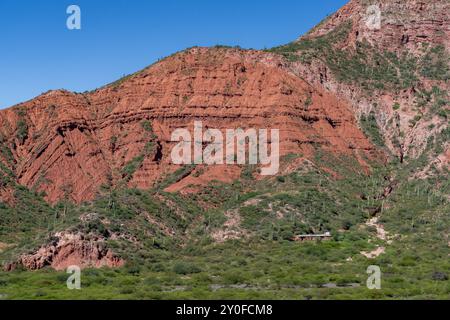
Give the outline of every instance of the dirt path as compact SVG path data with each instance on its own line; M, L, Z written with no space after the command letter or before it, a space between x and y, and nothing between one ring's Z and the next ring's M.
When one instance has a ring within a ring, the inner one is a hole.
M387 244L389 244L392 242L388 241L388 236L386 231L385 230L383 225L379 223L379 217L375 217L366 222L366 226L376 228L377 234L377 238L384 241L387 241ZM373 259L376 258L382 254L385 253L386 248L383 246L377 246L377 248L370 252L362 251L363 252L359 252L364 256L369 259Z
M367 252L363 251L360 253L364 256L369 259L373 259L379 256L384 253L385 253L385 247L377 247L376 249L370 252Z
M385 230L383 225L379 223L379 218L377 217L375 217L366 222L366 226L371 227L375 227L377 232L377 238L379 238L381 240L386 241L387 239L387 233Z
M0 253L2 253L2 252L12 246L10 245L12 244L7 244L2 242L0 242Z

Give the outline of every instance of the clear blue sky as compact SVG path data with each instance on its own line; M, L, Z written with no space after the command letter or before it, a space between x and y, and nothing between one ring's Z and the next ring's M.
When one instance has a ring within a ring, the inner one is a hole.
M139 70L160 58L194 45L207 46L221 44L260 49L290 42L345 4L347 0L149 0L38 0L0 0L0 109L25 101L48 90L62 88L79 92L96 88L113 81L124 75ZM71 3L81 7L82 29L69 31L66 27L66 9Z

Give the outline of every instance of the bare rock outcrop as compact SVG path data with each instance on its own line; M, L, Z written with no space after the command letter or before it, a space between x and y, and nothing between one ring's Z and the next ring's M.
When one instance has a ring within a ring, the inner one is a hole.
M80 233L60 232L53 236L50 243L44 245L35 252L28 254L21 255L18 261L14 263L6 265L5 270L12 270L18 266L22 266L27 269L32 270L37 270L46 267L50 267L56 270L64 270L70 266L74 265L83 268L119 267L123 265L124 261L107 248L104 238L99 237L85 236Z

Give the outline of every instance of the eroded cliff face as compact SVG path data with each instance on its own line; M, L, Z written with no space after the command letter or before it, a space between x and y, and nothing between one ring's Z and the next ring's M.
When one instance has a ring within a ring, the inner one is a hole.
M281 57L275 54L233 49L205 48L193 48L170 57L142 71L96 91L80 94L63 91L52 91L20 105L0 112L2 147L1 157L4 171L10 171L15 183L46 193L46 199L52 203L65 199L80 202L92 200L102 184L147 188L179 168L171 163L170 154L172 148L171 135L175 129L186 128L193 130L194 120L202 120L204 128L225 129L249 128L262 129L280 129L280 156L294 153L312 157L319 149L356 158L363 168L367 166L366 159L379 158L373 146L359 130L350 104L321 88L312 86L290 71ZM178 182L172 189L177 191L197 182L203 184L213 180L228 181L240 176L238 167L209 166L194 175L184 177L189 183ZM11 201L11 193L6 185L0 193L0 200ZM230 170L229 174L223 174L223 170Z
M450 78L450 1L391 0L381 1L352 0L337 12L328 18L296 42L300 47L295 61L290 64L293 71L314 86L323 88L351 102L357 118L373 113L387 147L392 153L400 158L417 158L426 150L429 140L434 139L448 126ZM381 14L381 28L374 28L367 22L374 12L367 9L372 5L378 6ZM328 43L333 50L312 50L308 43L318 41L319 46Z

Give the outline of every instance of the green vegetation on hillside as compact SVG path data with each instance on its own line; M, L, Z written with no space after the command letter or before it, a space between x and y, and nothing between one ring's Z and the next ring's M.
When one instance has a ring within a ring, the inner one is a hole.
M19 142L19 144L23 144L27 138L28 136L28 125L26 119L26 112L22 108L18 108L15 110L17 115L19 118L17 122L17 126L16 137Z
M154 133L150 121L145 120L140 124L144 130L145 134L146 143L141 153L125 164L121 171L122 177L124 183L128 183L133 177L135 173L142 165L145 159L155 153L155 144L154 142L157 137Z
M257 299L342 299L448 298L449 288L447 279L450 272L447 254L447 240L450 215L448 196L450 189L448 177L430 178L420 181L408 181L409 170L417 170L421 162L412 163L406 167L378 168L369 176L358 174L353 160L318 151L315 161L318 167L303 165L289 174L264 181L255 180L251 176L231 184L214 183L195 195L170 194L163 191L164 182L153 190L109 189L106 185L94 203L68 207L65 217L61 215L62 205L51 207L25 189L17 196L24 200L17 212L3 204L0 208L1 242L17 245L2 253L2 259L9 259L21 249L36 249L48 233L63 230L101 235L107 238L107 245L128 261L124 267L117 269L83 270L81 291L69 291L64 284L68 275L48 269L35 272L16 271L0 274L0 293L8 298L47 299L165 299L169 298L220 299L224 298ZM212 234L222 228L227 218L224 213L231 210L240 216L241 239L218 243L213 241ZM370 290L365 287L368 265L379 265L382 270L382 290ZM293 243L293 236L303 233L320 233L331 231L332 241ZM374 215L378 215L392 242L377 239L377 231L364 223ZM387 251L371 261L360 254L363 250L368 252L382 245ZM339 174L339 179L320 169L322 165ZM94 213L95 217L82 223L78 217ZM394 186L391 195L382 195L387 186ZM166 178L171 182L184 172L180 172ZM112 239L111 234L123 235Z
M367 116L363 115L360 120L361 127L363 131L374 144L379 147L383 147L385 146L384 139L381 133L380 134L380 129L377 123L376 118L374 113L371 113Z
M325 35L312 38L304 38L286 45L270 49L269 51L283 55L289 61L294 62L299 61L306 64L311 64L313 60L319 60L327 65L339 81L352 84L356 84L369 93L374 90L392 90L396 91L416 85L420 76L430 79L446 81L450 78L449 62L450 58L443 46L430 47L422 57L415 57L406 52L400 55L386 50L382 50L366 42L356 42L356 49L343 49L339 47L347 38L351 29L351 21L340 25Z

